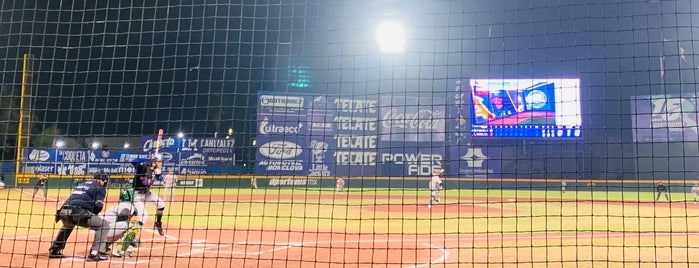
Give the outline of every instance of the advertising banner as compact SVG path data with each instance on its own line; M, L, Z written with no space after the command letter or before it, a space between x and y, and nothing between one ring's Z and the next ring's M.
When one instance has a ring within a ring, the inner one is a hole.
M499 147L494 147L472 146L468 144L456 145L450 146L450 151L449 168L447 172L447 176L460 177L483 178L496 177L494 178L500 177L502 170L502 149Z
M335 172L334 157L337 150L337 141L334 136L335 130L335 126L334 119L336 115L333 103L336 98L323 96L314 96L311 101L309 110L307 112L307 116L310 136L308 147L308 170L307 174L310 176L332 176Z
M307 161L304 159L308 159L306 151L302 146L308 143L303 136L297 136L293 139L290 139L290 136L272 135L258 135L257 142L258 145L256 174L263 175L305 175Z
M334 137L336 144L336 150L333 155L335 170L337 174L352 176L375 176L378 174L376 168L379 143L378 99L335 98L333 102L335 111L335 115L332 120L335 125Z
M62 175L84 175L93 174L97 172L103 172L109 174L132 174L136 172L130 161L136 158L149 156L141 153L130 151L90 150L56 149L44 149L28 148L23 150L23 159L25 159L22 164L24 173L44 173Z
M416 97L360 96L348 97L339 96L295 95L287 95L279 93L260 93L258 101L257 174L274 175L349 176L389 176L430 175L432 167L443 167L445 136L445 106L422 102ZM392 148L401 148L396 152L391 152ZM435 103L445 103L442 99Z
M635 142L664 142L687 141L695 141L699 140L697 118L697 95L693 94L675 94L644 96L632 96L631 101L632 127L633 138Z
M444 105L421 104L419 97L389 96L382 96L381 99L380 131L383 141L428 142L445 142L445 118L446 114ZM444 100L436 101L435 99L435 103L444 103Z
M430 144L420 144L400 143L394 142L392 143L382 143L386 146L381 146L381 151L378 157L379 166L384 176L431 176L433 170L442 171L446 166L445 150L444 146L430 146Z
M224 162L233 163L235 160L235 140L233 139L206 137L187 137L183 138L171 137L163 137L159 151L166 162L172 161L177 162L183 159L179 154L186 152L185 158L194 155L200 156L204 161L211 162ZM142 139L142 153L153 154L156 142L156 136L144 136Z
M164 136L161 142L159 153L163 158L163 164L166 169L174 169L176 174L189 175L202 175L209 174L208 170L213 170L228 166L235 165L235 140L233 139L206 137L188 137L180 138L169 136ZM142 152L147 156L154 153L156 141L156 136L144 136L142 139Z

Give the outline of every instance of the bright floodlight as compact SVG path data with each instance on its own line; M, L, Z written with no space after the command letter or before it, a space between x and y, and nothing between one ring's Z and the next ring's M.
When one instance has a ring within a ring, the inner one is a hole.
M55 144L56 147L59 148L63 148L65 145L66 144L64 140L57 140Z
M403 52L405 47L406 40L406 31L404 26L400 22L392 20L387 20L379 23L376 30L376 38L379 44L381 52L388 53L396 53Z
M181 139L182 138L184 137L184 133L183 132L179 132L177 136L177 137Z
M92 149L99 149L101 145L99 142L95 141L91 144Z

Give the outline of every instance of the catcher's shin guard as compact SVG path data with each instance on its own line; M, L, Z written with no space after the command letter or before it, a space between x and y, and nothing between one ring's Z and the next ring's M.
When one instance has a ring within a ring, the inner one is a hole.
M140 228L140 224L137 222L131 222L129 228L122 238L122 241L118 247L119 251L126 252L129 247L129 246L138 244L137 243L137 236L139 232Z

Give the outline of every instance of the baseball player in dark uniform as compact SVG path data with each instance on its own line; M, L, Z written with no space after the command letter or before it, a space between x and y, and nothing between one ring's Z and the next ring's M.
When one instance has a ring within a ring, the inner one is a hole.
M48 178L47 174L41 174L41 177L36 180L38 181L36 181L33 193L33 196L34 198L37 193L40 188L43 191L43 195L46 200L47 196L48 182Z
M63 226L58 233L49 250L49 258L61 258L65 257L62 252L75 226L93 229L95 234L93 243L89 254L88 259L92 261L102 261L108 259L106 252L106 239L111 226L108 222L98 215L102 211L106 194L105 186L108 182L108 176L104 174L99 173L94 175L93 180L89 180L77 186L70 196L57 211L55 218L55 222L62 221Z
M143 225L147 222L148 216L146 212L145 205L146 202L154 204L157 208L156 213L156 219L154 225L161 236L165 235L162 225L162 219L165 208L165 202L156 194L151 191L151 188L155 181L163 181L162 168L162 160L161 156L157 154L144 161L140 159L137 159L132 162L136 168L136 174L133 180L133 186L135 193L134 204L139 214L140 221Z
M663 193L667 201L670 201L670 197L668 192L668 188L665 183L661 182L659 182L656 186L657 197L656 197L655 201L659 201L660 198Z

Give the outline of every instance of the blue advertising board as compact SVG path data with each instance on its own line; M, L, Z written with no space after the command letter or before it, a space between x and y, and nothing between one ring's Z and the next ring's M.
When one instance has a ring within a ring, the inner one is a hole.
M155 152L155 136L147 136L142 138L142 149L138 151L117 150L46 149L36 148L29 148L23 149L22 172L27 173L45 173L61 175L84 175L93 174L99 171L109 174L135 174L135 169L131 162L137 158L147 158ZM159 152L163 157L165 169L172 170L181 175L198 175L211 174L213 170L228 170L235 164L234 139L204 138L186 138L180 139L164 136Z
M258 105L257 160L256 173L262 175L331 176L389 176L430 175L432 168L443 168L445 136L445 107L443 100L429 99L442 105L435 105L413 97L375 96L351 97L277 93L263 93L258 96Z
M461 144L451 144L450 149L449 168L447 172L447 176L454 177L487 178L499 178L502 170L502 149L498 146L476 146L466 143Z
M23 150L23 160L22 167L24 173L44 173L62 175L84 175L93 174L99 171L109 174L132 174L136 171L130 161L136 158L149 156L146 154L130 151L92 150L62 149L50 149L28 148Z
M235 140L233 139L202 137L188 137L182 138L163 136L158 153L162 155L166 169L173 169L177 174L190 175L201 175L210 174L212 170L221 170L228 166L235 165ZM156 136L144 136L142 139L142 152L151 155L155 152Z

